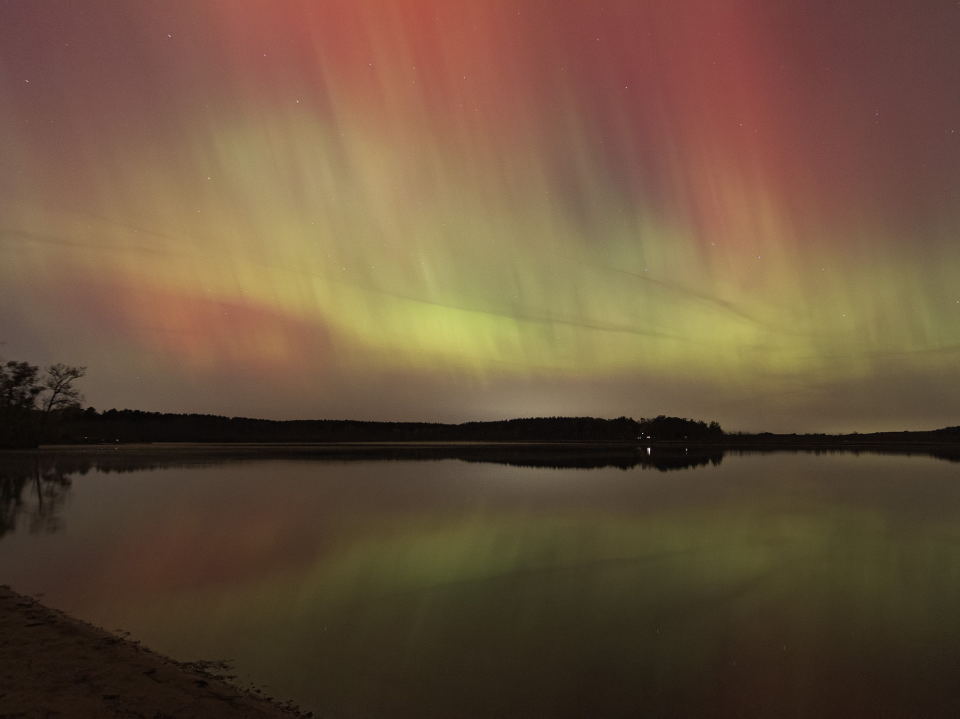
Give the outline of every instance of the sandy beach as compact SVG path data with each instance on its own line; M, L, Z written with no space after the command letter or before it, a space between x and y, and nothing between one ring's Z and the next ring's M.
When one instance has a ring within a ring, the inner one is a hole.
M184 718L289 717L304 716L293 708L237 687L218 677L206 665L178 663L138 644L49 608L4 586L0 586L0 717L115 717Z

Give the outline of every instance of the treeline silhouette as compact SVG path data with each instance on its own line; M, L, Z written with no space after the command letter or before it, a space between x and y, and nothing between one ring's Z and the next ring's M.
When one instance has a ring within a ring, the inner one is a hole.
M39 367L24 361L9 360L0 362L0 448L33 447L50 435L54 428L64 416L79 411L83 397L74 384L86 374L86 368L57 363L46 367L42 373Z
M399 442L596 442L721 444L733 448L757 448L925 444L960 444L960 425L935 430L839 434L725 433L719 423L662 415L651 418L540 417L454 424L422 422L389 422L354 420L272 420L204 414L181 414L112 409L100 412L93 408L66 407L54 412L48 422L43 420L41 409L18 416L28 427L0 432L0 446L36 446L40 442L51 444L99 444L172 442L229 443ZM4 443L3 438L15 438L18 444Z
M628 417L609 419L586 417L549 417L455 424L415 422L383 422L348 420L294 420L284 421L199 414L175 414L113 409L102 412L90 409L64 412L56 428L47 434L47 441L64 443L197 442L359 442L584 441L634 442L638 440L682 440L700 441L723 438L723 432L719 424L667 416L636 420Z
M824 433L790 434L765 432L757 433L738 432L725 434L724 445L733 448L784 448L811 449L819 447L848 448L862 447L922 445L960 445L960 426L951 426L933 430L889 431L868 433L828 434ZM960 449L954 447L941 450L951 456Z

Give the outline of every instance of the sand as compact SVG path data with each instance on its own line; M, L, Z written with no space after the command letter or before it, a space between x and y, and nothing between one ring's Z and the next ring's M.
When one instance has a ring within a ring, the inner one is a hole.
M245 717L289 717L303 716L290 707L241 689L218 677L209 665L180 663L153 652L138 644L49 608L4 586L0 586L0 718L26 717L146 717L152 719L198 717L209 719Z

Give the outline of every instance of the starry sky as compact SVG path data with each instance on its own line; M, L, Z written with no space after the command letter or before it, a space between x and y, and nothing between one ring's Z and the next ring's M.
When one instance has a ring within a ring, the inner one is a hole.
M488 0L472 3L441 0L4 1L0 5L0 350L5 358L87 365L83 390L93 406L286 418L352 418L456 421L539 415L649 416L661 413L717 419L728 429L788 431L929 428L960 422L960 44L960 5L953 1L834 0Z

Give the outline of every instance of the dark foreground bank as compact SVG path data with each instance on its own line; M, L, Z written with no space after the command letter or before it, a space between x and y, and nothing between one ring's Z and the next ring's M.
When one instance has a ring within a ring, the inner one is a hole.
M291 708L241 689L217 677L205 665L179 663L159 655L137 644L49 608L4 586L0 586L0 717L164 717L213 719L248 717L276 718L301 716Z

